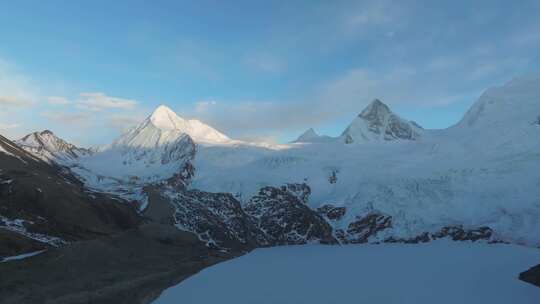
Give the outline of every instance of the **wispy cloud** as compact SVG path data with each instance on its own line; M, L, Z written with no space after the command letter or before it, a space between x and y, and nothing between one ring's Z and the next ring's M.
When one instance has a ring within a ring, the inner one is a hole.
M137 101L129 99L122 98L109 96L104 93L100 92L89 92L85 93L81 93L80 98L77 102L77 105L82 108L87 109L94 111L101 111L105 109L132 109L137 105Z
M273 55L268 52L259 52L250 54L246 57L245 61L247 65L251 67L264 72L275 73L283 72L286 68L286 64L283 59L279 59L276 55Z
M0 123L0 131L4 131L16 128L20 126L19 124L8 124Z
M92 117L89 113L79 112L45 112L41 113L41 117L42 116L50 120L50 121L66 125L70 125L75 127L79 127L82 125L86 124L90 121Z
M25 75L15 66L4 59L0 58L0 107L23 107L31 105L36 98L36 89L29 77Z
M15 106L17 107L30 105L31 104L30 100L23 97L11 96L0 96L0 106Z
M60 96L50 96L46 98L49 104L54 105L67 105L71 103L67 98Z
M216 105L217 103L216 101L212 100L207 100L203 101L199 101L194 104L194 111L197 113L203 113L210 109L211 107Z
M112 115L107 118L107 125L120 132L124 132L144 120L144 115L138 113L134 114L133 112L129 114L118 114Z

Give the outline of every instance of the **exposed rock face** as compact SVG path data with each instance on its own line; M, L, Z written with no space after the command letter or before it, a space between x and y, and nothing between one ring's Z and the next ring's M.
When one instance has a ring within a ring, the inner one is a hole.
M307 184L303 183L299 184L300 183L289 183L282 186L281 187L281 191L283 191L287 192L292 195L293 195L301 202L305 204L307 204L311 193L311 189L310 188Z
M268 240L268 245L303 244L316 241L322 243L332 244L337 242L332 235L332 227L318 214L305 205L298 195L289 191L290 186L278 188L274 187L264 187L248 202L245 208L246 213L256 219L256 223L259 228L264 231ZM293 189L306 188L299 185Z
M264 246L303 244L308 242L337 243L332 236L332 228L322 217L306 205L311 189L305 184L287 184L280 187L266 187L261 189L258 195L254 196L244 208L230 193L211 193L197 190L175 189L171 188L161 197L150 195L150 211L159 222L166 221L166 215L155 215L156 206L151 206L160 203L160 198L168 200L173 208L171 214L172 221L177 228L197 234L201 240L214 247L225 248L247 249ZM163 192L163 190L158 190L153 194ZM167 212L167 208L161 208Z
M92 152L88 149L80 148L56 136L50 130L43 130L45 131L31 133L14 142L28 152L49 163L63 163L76 160L80 157L92 154Z
M491 228L487 227L481 227L469 229L465 229L461 226L448 226L442 228L438 233L433 234L433 238L437 239L438 238L443 238L448 237L455 241L468 241L489 240L491 239L493 232Z
M342 243L367 243L370 237L375 236L378 232L391 227L392 225L392 217L377 212L373 212L363 216L358 216L357 219L349 224L346 231L340 230L336 230L336 235Z
M170 198L174 208L174 212L173 216L175 224L179 229L192 232L198 235L201 240L211 246L223 248L241 247L254 248L260 243L266 243L264 233L257 228L253 220L245 213L240 204L230 193L212 193L195 190L188 191L170 192L166 195Z
M425 232L413 238L406 239L396 238L391 237L384 241L392 243L394 242L407 243L423 243L438 239L445 238L449 238L455 241L480 241L480 240L492 242L497 242L492 239L493 235L493 232L491 228L483 226L482 227L466 229L461 226L445 226L438 231L434 233Z
M176 173L172 176L166 181L168 185L174 187L172 188L180 189L184 189L189 183L193 177L195 173L195 169L190 161L186 161L188 162L185 162L180 171L181 172Z
M17 234L22 238L28 238L51 245L58 245L68 242L112 234L135 226L139 223L140 219L135 210L128 203L117 197L105 194L89 191L83 187L82 183L67 171L58 166L49 164L20 148L4 137L0 136L0 229L8 230Z
M317 212L321 215L332 221L338 221L342 219L346 212L346 207L336 207L330 204L327 204L317 208Z

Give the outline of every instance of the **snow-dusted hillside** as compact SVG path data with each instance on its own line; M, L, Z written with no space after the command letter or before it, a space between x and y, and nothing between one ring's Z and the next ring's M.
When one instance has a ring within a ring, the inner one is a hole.
M89 149L81 148L69 143L58 137L49 130L31 133L14 142L28 152L49 163L54 162L63 164L70 163L81 157L87 156L92 153Z

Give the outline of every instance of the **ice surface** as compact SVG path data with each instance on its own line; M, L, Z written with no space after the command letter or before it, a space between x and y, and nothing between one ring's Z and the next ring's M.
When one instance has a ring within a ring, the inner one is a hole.
M540 262L540 250L512 245L491 245L461 242L438 241L432 243L417 245L405 245L401 244L329 246L313 245L260 249L239 258L210 267L164 292L153 304L201 304L206 303L267 304L304 304L352 303L449 304L485 303L494 304L514 304L540 303L540 288L517 280L518 273Z

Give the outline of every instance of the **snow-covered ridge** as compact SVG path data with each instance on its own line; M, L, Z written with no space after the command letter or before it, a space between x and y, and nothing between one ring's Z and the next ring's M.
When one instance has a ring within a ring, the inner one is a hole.
M69 143L58 137L52 132L48 130L43 130L45 131L31 133L14 142L26 151L43 160L50 163L52 162L61 163L71 162L81 157L92 154L89 149L80 148L70 143Z
M514 80L503 86L487 90L472 107L459 124L444 130L424 130L415 124L396 115L380 101L374 101L353 121L339 140L324 142L312 142L307 145L291 144L290 148L273 151L240 147L200 147L194 161L196 172L191 187L207 191L232 193L245 204L261 188L268 185L279 186L288 183L306 183L313 189L309 204L313 209L329 203L337 207L346 207L348 211L343 219L334 223L334 229L346 229L357 217L374 212L392 217L392 228L384 231L389 236L401 238L413 237L425 232L435 233L444 226L491 227L496 238L514 242L539 245L540 213L540 126L537 119L540 114L540 77L529 77ZM306 138L313 138L315 132L308 132Z
M313 209L327 204L348 210L341 219L332 222L334 231L347 230L351 223L370 215L381 215L383 219L391 218L391 226L381 231L381 238L406 239L428 233L435 235L444 227L462 227L467 230L489 226L495 239L528 244L539 244L540 214L540 123L540 77L515 80L503 86L487 90L471 108L459 124L444 130L424 130L415 123L397 116L381 101L375 100L363 110L339 137L320 140L321 136L310 130L301 136L298 142L284 145L266 145L233 140L205 124L181 118L165 106L160 106L149 117L105 149L91 156L80 158L74 171L91 187L124 195L134 199L144 198L140 190L147 184L168 181L172 177L194 189L211 192L230 193L244 205L263 187L305 182L313 192L307 204Z

